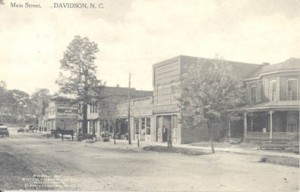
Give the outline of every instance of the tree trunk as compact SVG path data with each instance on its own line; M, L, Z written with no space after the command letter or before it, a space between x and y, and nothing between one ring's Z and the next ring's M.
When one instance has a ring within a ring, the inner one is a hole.
M172 150L172 146L173 148L172 143L172 128L168 129L167 135L168 149L171 150Z
M114 132L113 130L114 134L113 132L114 141L114 144L116 144L116 127L117 123L116 125L116 120L113 120L113 126Z
M83 134L87 134L87 123L88 125L87 118L87 104L83 104L82 107L83 116L82 125L82 132Z
M212 129L211 131L212 127L212 123L210 122L207 123L209 134L209 139L211 144L211 148L213 155L215 153L213 141Z

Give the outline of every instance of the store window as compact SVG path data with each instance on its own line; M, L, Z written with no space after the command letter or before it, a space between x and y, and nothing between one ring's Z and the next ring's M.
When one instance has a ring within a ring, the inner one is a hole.
M146 118L146 134L149 135L151 134L151 122L150 118Z

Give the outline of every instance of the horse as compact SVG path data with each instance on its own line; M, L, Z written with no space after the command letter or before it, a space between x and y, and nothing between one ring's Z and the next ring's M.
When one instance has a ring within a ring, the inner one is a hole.
M59 128L57 128L56 131L56 133L60 133L62 136L62 142L64 139L64 135L71 135L72 136L72 140L73 142L74 131L72 130L66 130Z

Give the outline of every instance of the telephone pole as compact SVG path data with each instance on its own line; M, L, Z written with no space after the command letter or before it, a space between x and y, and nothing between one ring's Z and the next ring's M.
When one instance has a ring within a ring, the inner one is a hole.
M131 138L130 123L130 115L131 117L130 112L130 102L131 98L130 94L131 82L131 73L129 73L129 80L128 95L128 141L130 145L131 143Z

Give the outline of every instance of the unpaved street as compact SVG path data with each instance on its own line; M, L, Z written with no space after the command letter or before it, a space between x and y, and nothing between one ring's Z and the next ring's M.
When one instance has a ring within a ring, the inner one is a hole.
M261 163L258 156L223 153L218 153L214 155L189 156L180 154L146 152L139 149L134 145L130 146L124 143L120 143L115 146L112 142L106 143L100 142L92 143L65 141L63 142L58 139L47 139L36 133L16 133L12 129L10 138L0 138L0 167L15 162L15 165L5 169L0 169L0 183L5 180L4 189L65 190L130 191L265 191L298 191L299 170L295 167L291 167ZM13 175L8 174L11 170L12 174L17 168L18 172Z

